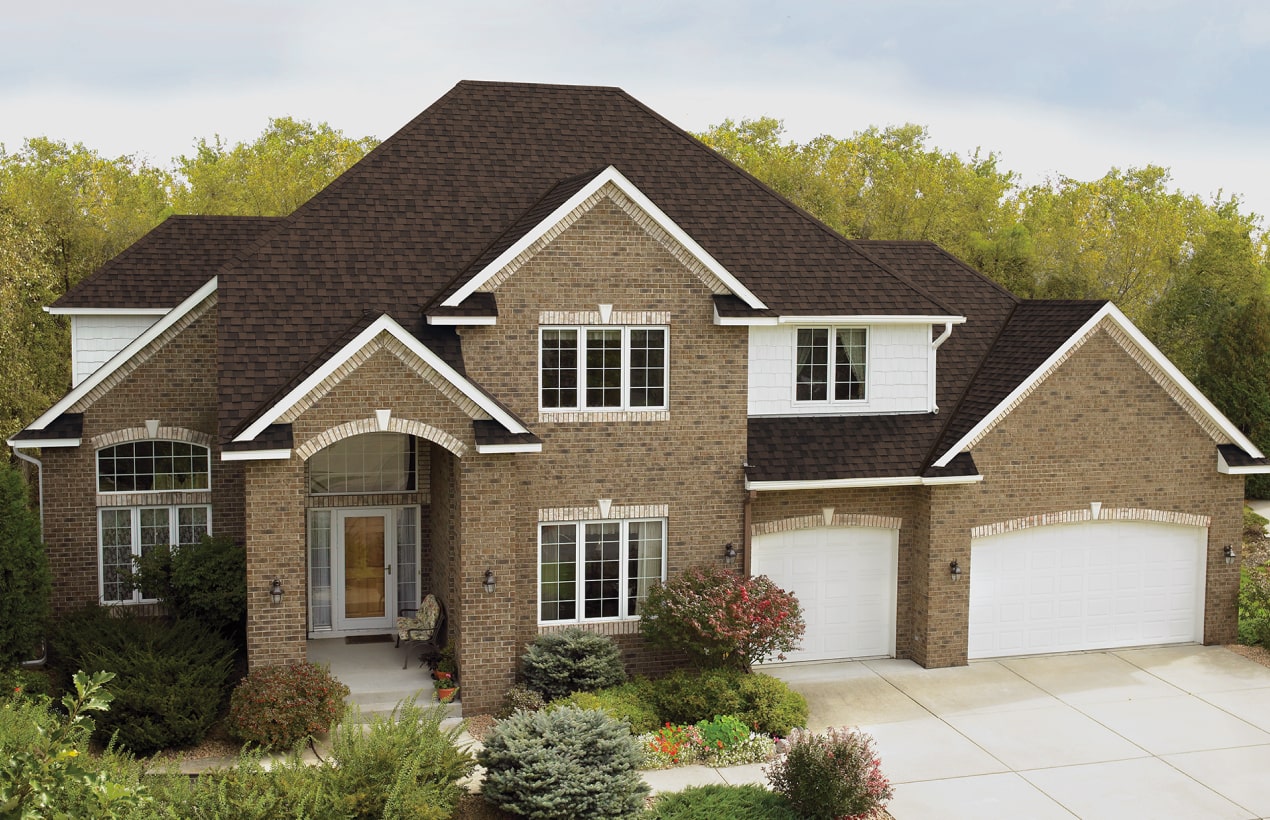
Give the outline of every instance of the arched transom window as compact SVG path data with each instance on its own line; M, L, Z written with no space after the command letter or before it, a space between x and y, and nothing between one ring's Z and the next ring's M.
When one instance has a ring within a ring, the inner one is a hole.
M124 443L100 449L97 454L97 492L152 492L197 491L210 489L210 461L208 447L186 442L145 440Z

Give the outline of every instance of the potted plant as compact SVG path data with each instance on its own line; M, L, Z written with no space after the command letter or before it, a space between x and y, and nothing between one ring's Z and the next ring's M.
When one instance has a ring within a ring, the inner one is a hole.
M451 702L458 691L458 686L448 674L444 673L438 673L438 675L446 675L443 677L438 676L434 681L434 687L436 691L438 702L443 703L447 703Z
M441 651L433 671L433 677L437 679L457 680L457 666L453 644L447 644Z

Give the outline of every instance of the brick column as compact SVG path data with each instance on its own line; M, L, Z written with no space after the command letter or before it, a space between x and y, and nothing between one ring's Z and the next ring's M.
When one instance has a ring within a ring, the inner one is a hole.
M249 669L306 660L307 601L303 464L297 457L287 461L251 461L245 463L244 478L248 608L247 644ZM284 591L282 603L273 605L269 592L274 577L281 581Z

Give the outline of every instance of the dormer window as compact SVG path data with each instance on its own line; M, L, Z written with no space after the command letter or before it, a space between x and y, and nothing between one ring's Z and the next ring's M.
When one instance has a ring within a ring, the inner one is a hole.
M867 397L867 329L862 327L810 327L797 329L795 399L799 402L839 402L864 401Z

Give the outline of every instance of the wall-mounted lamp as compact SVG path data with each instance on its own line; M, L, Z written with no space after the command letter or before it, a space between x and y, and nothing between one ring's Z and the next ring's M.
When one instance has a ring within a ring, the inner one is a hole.
M492 569L487 568L484 573L482 585L484 592L489 593L493 593L496 587L496 581Z
M1226 564L1229 565L1234 563L1236 556L1233 546L1228 544L1224 549L1224 559Z
M962 571L957 560L952 560L949 565L949 569L951 577L954 582L959 581L962 575Z
M271 600L273 604L280 604L283 596L283 588L279 578L274 578L270 586L269 592Z
M724 558L725 564L730 565L734 562L737 557L737 552L733 543L729 542L725 546Z

